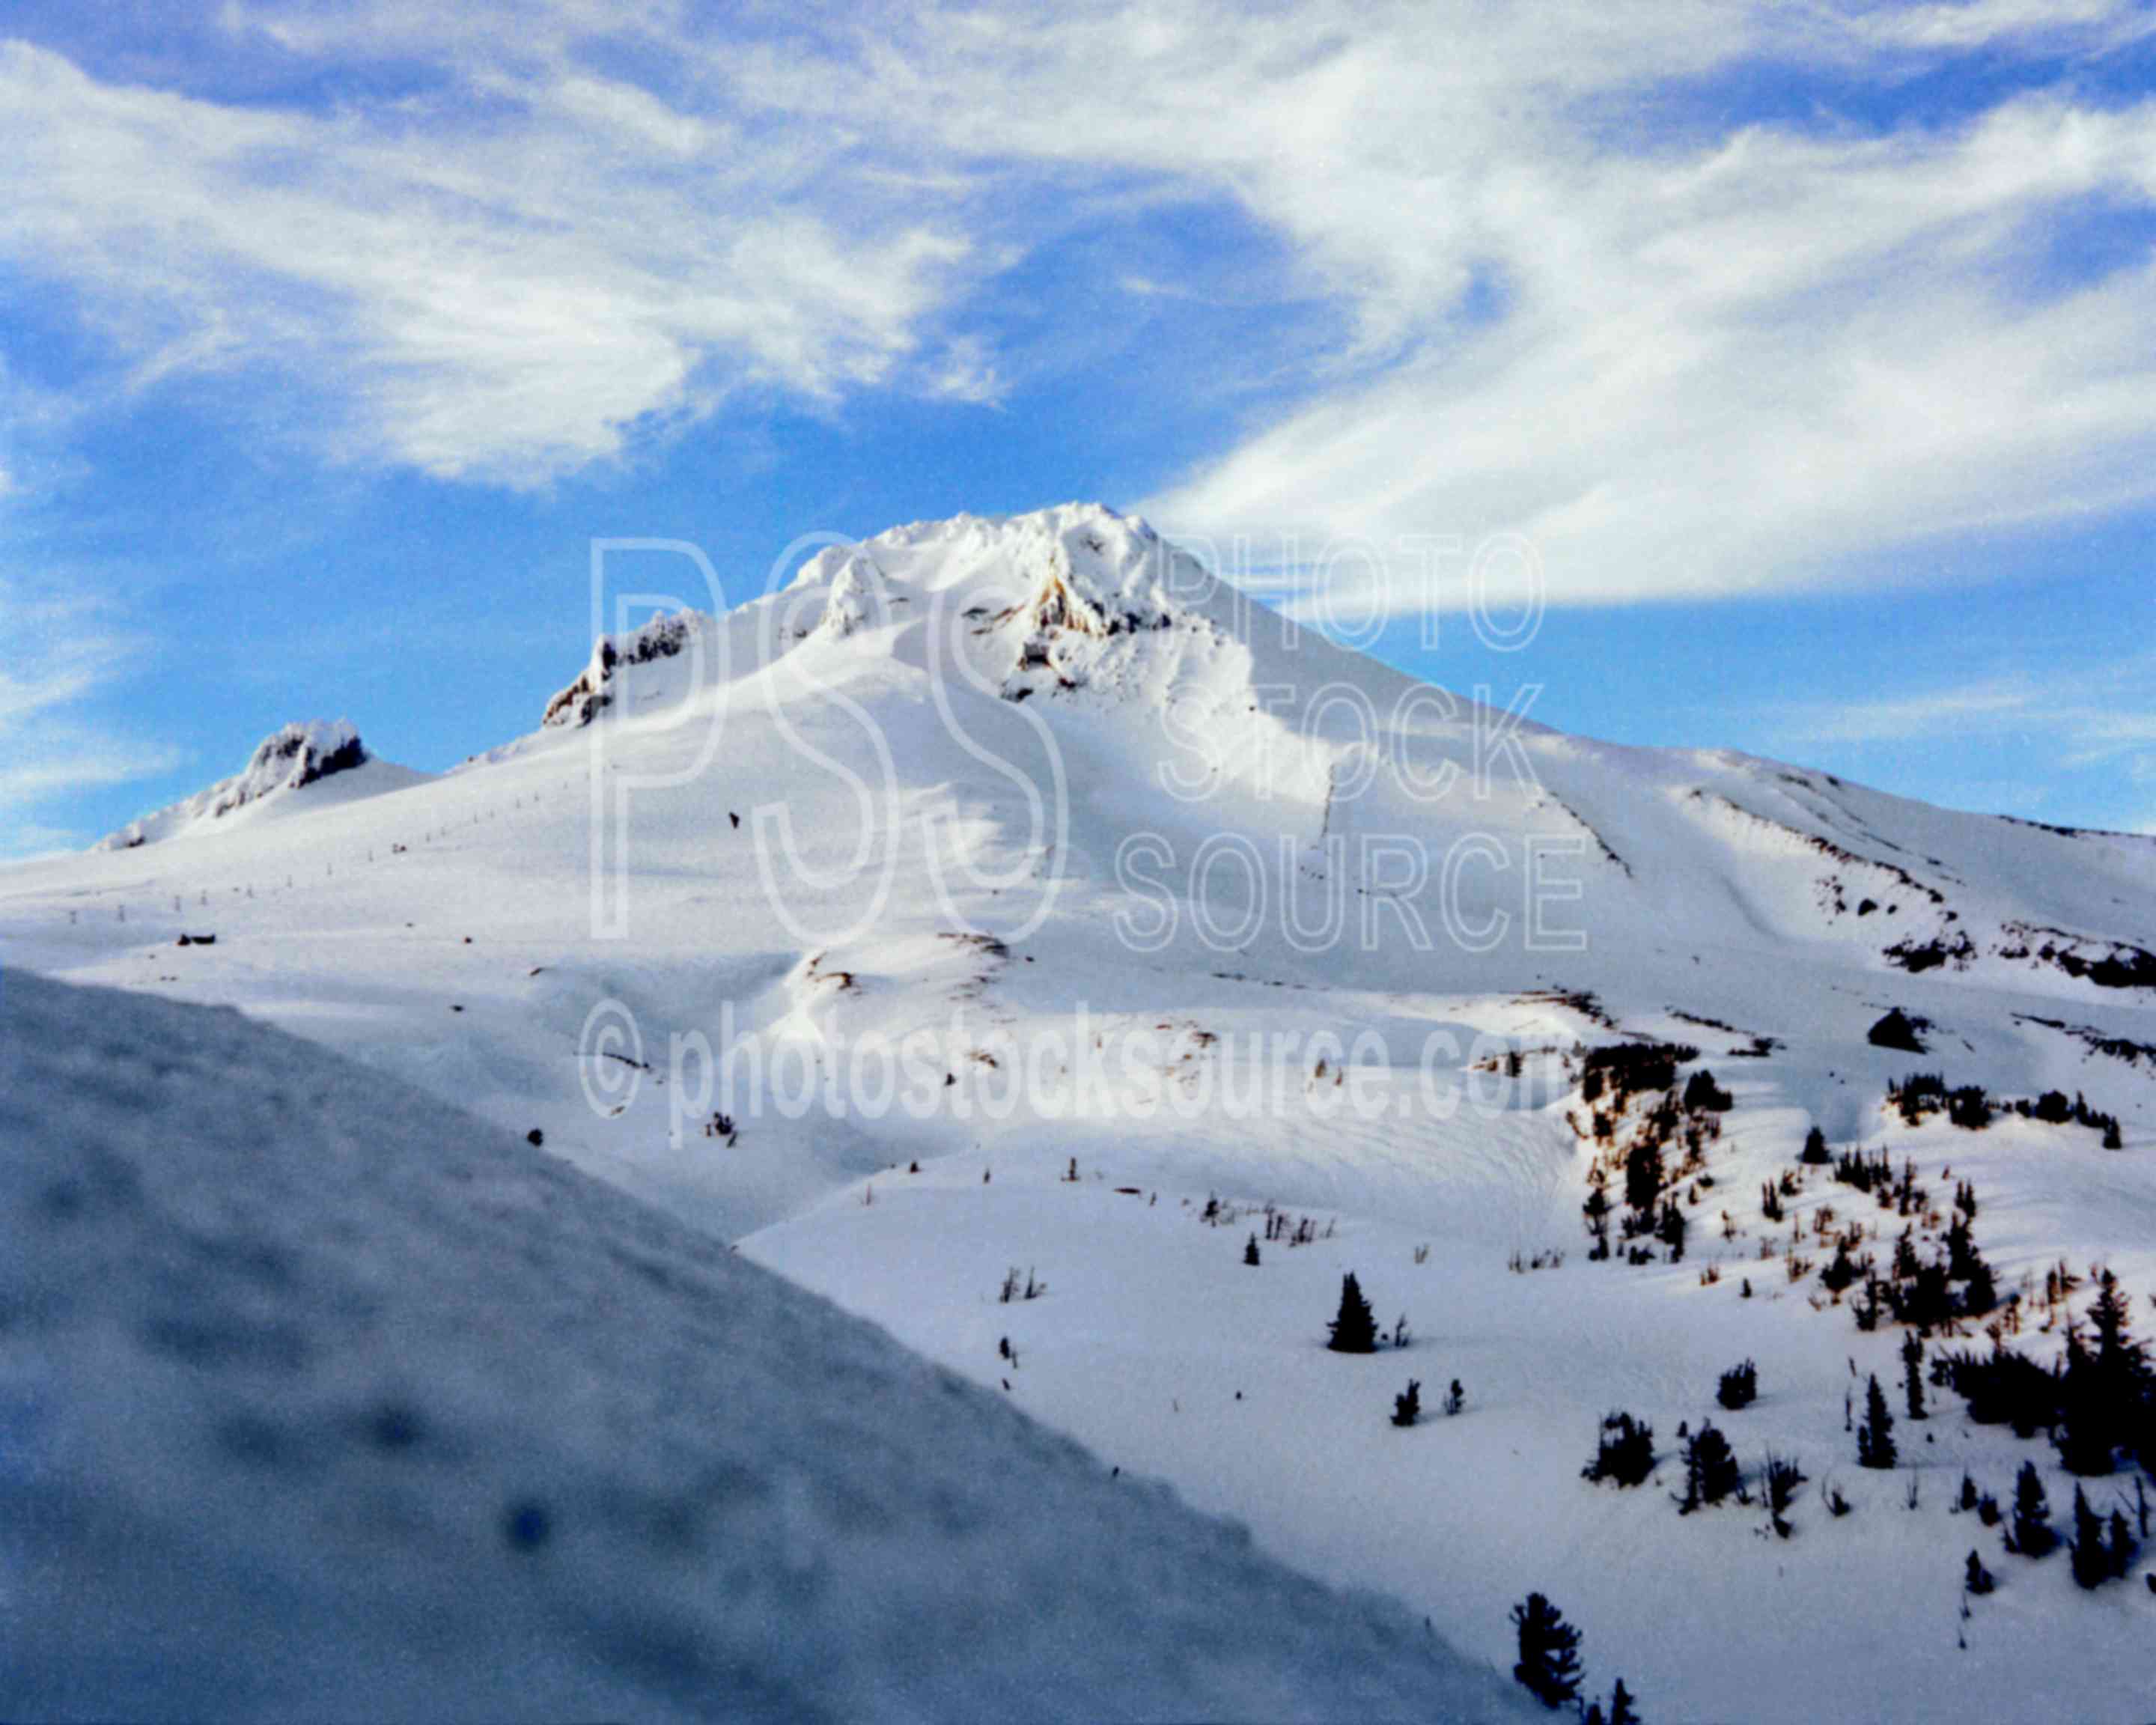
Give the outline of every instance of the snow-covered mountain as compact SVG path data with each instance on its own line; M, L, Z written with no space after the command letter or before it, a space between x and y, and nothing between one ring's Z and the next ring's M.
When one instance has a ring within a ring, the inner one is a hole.
M429 775L377 759L367 751L352 724L342 720L289 723L262 740L240 772L181 801L141 817L98 842L97 850L120 850L212 832L223 832L265 816L275 818L359 799L421 783Z
M613 639L516 738L438 781L193 845L42 862L0 874L0 941L15 965L233 1005L456 1101L856 1312L1123 1466L1248 1523L1265 1549L1323 1578L1392 1594L1472 1657L1510 1667L1512 1603L1539 1589L1578 1624L1596 1682L1621 1671L1656 1717L1796 1721L1849 1710L1918 1718L2015 1712L2133 1717L2155 1677L2140 1581L2087 1593L1957 1508L1961 1471L2003 1499L2023 1459L2043 1466L2062 1518L2075 1489L2046 1445L1969 1420L1943 1386L1890 1473L1857 1468L1845 1396L1901 1382L1902 1329L1852 1321L1856 1290L1822 1286L1845 1232L1876 1265L1944 1253L1959 1186L1981 1203L1970 1229L2031 1358L2054 1358L2089 1291L2047 1301L2046 1270L2105 1263L2138 1300L2156 1278L2156 842L1935 809L1797 766L1722 752L1640 750L1569 737L1398 674L1250 604L1131 519L1081 506L916 525L812 558L779 590L716 616L687 612ZM1679 1516L1675 1433L1712 1416L1735 1440L1755 1507ZM1625 1492L1582 1481L1603 1415L1622 1407L1656 1429L1658 1488ZM1809 1132L1914 1165L1925 1201L1902 1209L1799 1158ZM1322 1346L1346 1270L1409 1345L1353 1360ZM1624 1236L1625 1158L1650 1141L1667 1153L1650 1231ZM1756 1507L1770 1446L1810 1476L1784 1540ZM1410 1375L1431 1409L1457 1377L1464 1409L1400 1430L1387 1417ZM1609 1180L1617 1250L1591 1262L1582 1206ZM1717 1405L1719 1373L1753 1357L1762 1389L1742 1412ZM1953 1113L1887 1095L1919 1071L1964 1094ZM1942 1319L1927 1354L1989 1344L1982 1317ZM1963 1600L1970 1548L2002 1577L1996 1594ZM1672 1210L1687 1223L1681 1259L1657 1235ZM1014 1266L1047 1297L1001 1299ZM2123 1471L2092 1487L2132 1503Z

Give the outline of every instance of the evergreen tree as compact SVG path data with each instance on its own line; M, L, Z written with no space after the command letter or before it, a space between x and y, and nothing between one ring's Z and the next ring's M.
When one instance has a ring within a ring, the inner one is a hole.
M1653 1210L1659 1200L1663 1178L1663 1163L1660 1147L1649 1140L1636 1143L1627 1153L1625 1167L1625 1193L1626 1206L1642 1215Z
M1907 1414L1911 1421L1922 1421L1927 1418L1922 1375L1923 1350L1921 1341L1913 1332L1905 1337L1901 1351L1903 1368Z
M1994 1578L1983 1564L1977 1551L1974 1548L1969 1553L1965 1569L1964 1590L1971 1595L1981 1597L1992 1592L1995 1586Z
M1597 1455L1583 1471L1583 1476L1595 1483L1609 1479L1621 1487L1636 1486L1646 1480L1655 1464L1652 1426L1622 1411L1608 1414L1601 1423Z
M1831 1159L1823 1131L1815 1124L1808 1132L1800 1158L1804 1164L1818 1166L1828 1165Z
M1378 1337L1372 1307L1362 1293L1353 1272L1344 1275L1337 1316L1330 1322L1328 1348L1332 1351L1348 1353L1373 1353L1377 1349Z
M1581 1678L1578 1654L1578 1630L1564 1622L1559 1611L1541 1593L1531 1593L1523 1604L1514 1606L1512 1615L1517 1633L1518 1660L1514 1668L1515 1679L1552 1710L1576 1699Z
M1711 1423L1703 1421L1698 1431L1687 1440L1685 1446L1686 1489L1678 1503L1686 1514L1702 1506L1718 1503L1734 1493L1743 1498L1741 1471L1726 1437Z
M1620 1676L1614 1681L1608 1718L1609 1725L1642 1725L1632 1697Z
M1247 1266L1255 1267L1260 1265L1260 1255L1256 1236L1254 1231L1247 1241L1242 1261Z
M2089 1311L2089 1322L2097 1339L2093 1362L2102 1393L2123 1413L2127 1404L2142 1395L2149 1373L2146 1348L2129 1335L2129 1310L2127 1299L2111 1270L2100 1271L2098 1292Z
M2122 1511L2114 1510L2109 1519L2107 1553L2110 1574L2115 1579L2123 1579L2128 1572L2138 1548L2131 1527Z
M2075 1475L2099 1476L2112 1472L2118 1445L2123 1440L2133 1404L2139 1400L2145 1366L2139 1347L2125 1337L2125 1304L2107 1271L2103 1273L2105 1283L2090 1314L2097 1329L2097 1346L2092 1353L2076 1327L2070 1327L2059 1391L2059 1418L2051 1435L2062 1464Z
M1750 1404L1757 1396L1757 1369L1755 1363L1748 1358L1741 1365L1722 1373L1717 1392L1717 1400L1726 1409L1738 1410Z
M1657 1232L1659 1237L1670 1249L1671 1263L1682 1260L1688 1225L1681 1207L1673 1200L1664 1206Z
M2092 1589L2112 1575L2111 1553L2106 1543L2104 1524L2088 1504L2084 1490L2076 1484L2073 1507L2073 1530L2070 1542L2070 1562L2074 1579L2083 1589Z
M2057 1537L2050 1523L2050 1512L2043 1485L2033 1462L2025 1461L2017 1476L2008 1543L2010 1550L2032 1558L2041 1558L2055 1547Z
M1592 1245L1589 1254L1591 1261L1602 1261L1609 1256L1609 1213L1611 1207L1607 1191L1607 1174L1599 1163L1589 1174L1589 1194L1583 1207Z
M1782 1458L1770 1450L1767 1453L1764 1471L1766 1499L1774 1530L1781 1538L1790 1538L1794 1529L1787 1517L1799 1487L1807 1480L1794 1457Z
M1868 1378L1865 1418L1856 1434L1860 1466L1868 1469L1886 1470L1895 1466L1898 1452L1891 1435L1893 1421L1876 1374Z
M1419 1380L1410 1378L1404 1392L1395 1396L1392 1422L1397 1428L1412 1428L1419 1420L1420 1408Z

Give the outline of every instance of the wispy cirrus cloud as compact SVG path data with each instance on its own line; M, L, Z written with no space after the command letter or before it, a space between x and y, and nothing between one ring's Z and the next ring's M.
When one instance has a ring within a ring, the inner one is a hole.
M2156 684L2156 656L2138 653L2098 670L2085 670L2066 684L2015 672L1904 695L1865 701L1789 704L1775 710L1768 721L1784 747L1892 744L2009 734L2036 741L2049 749L2060 768L2075 771L2115 764L2130 779L2156 784L2156 705L2149 696Z
M1515 531L1534 539L1558 602L1704 598L1831 584L1881 549L2123 509L2156 499L2156 263L2061 263L2061 234L2093 217L2156 216L2156 104L2090 95L2079 73L2149 33L2147 8L2111 0L1979 0L1907 6L1755 0L1569 0L1532 8L1334 3L1259 9L1198 0L1056 11L902 3L798 18L672 1L631 13L579 0L513 8L256 0L223 12L224 41L335 71L396 62L426 69L407 86L311 106L98 79L47 47L0 49L0 135L22 191L0 210L0 254L74 292L139 388L218 368L272 367L316 405L295 421L342 459L530 484L646 445L747 385L827 402L877 390L998 403L1024 386L968 312L969 293L1052 238L1075 200L1231 206L1281 248L1265 291L1336 303L1342 339L1307 359L1301 403L1240 428L1147 506L1171 528L1332 539ZM1914 100L1884 121L1836 116L1835 92L1887 90L1974 55L2001 95L1935 114ZM1765 75L1812 97L1726 119L1717 80ZM1421 588L1375 578L1356 605L1414 608Z
M634 86L546 63L469 70L454 94L315 112L244 105L99 81L55 52L18 42L0 46L0 143L17 172L0 213L0 257L78 295L84 316L119 362L119 386L139 393L177 376L250 368L315 404L298 418L338 459L408 465L442 477L534 483L618 454L637 437L745 387L780 387L813 400L892 381L917 347L916 327L966 265L969 241L953 224L850 199L791 147L760 146Z
M141 644L87 606L28 600L0 583L0 629L10 644L10 665L0 673L0 860L82 844L95 835L60 827L41 817L41 811L92 789L140 782L170 771L183 762L184 752L169 740L148 740L132 732L90 725L77 715L80 705L123 674L137 656Z

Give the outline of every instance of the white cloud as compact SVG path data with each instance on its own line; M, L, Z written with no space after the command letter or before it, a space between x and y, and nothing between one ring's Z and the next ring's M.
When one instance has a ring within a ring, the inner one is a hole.
M0 145L14 170L0 216L0 255L73 287L142 389L177 373L267 362L329 408L324 435L340 455L404 463L437 475L532 481L618 453L639 423L698 413L736 385L773 383L816 398L889 379L916 349L916 325L937 303L969 249L963 234L907 212L859 211L788 182L804 166L793 147L743 148L725 126L675 113L647 91L556 68L490 73L452 99L341 108L326 116L239 107L95 81L57 54L20 43L0 46Z
M963 336L953 338L946 347L939 362L929 369L926 381L929 393L940 398L981 405L1000 405L1007 388L985 341L977 336Z
M2156 495L2156 264L2061 283L2044 261L2056 228L2103 208L2156 208L2156 103L2102 105L2068 92L2023 94L1946 125L1717 125L1694 95L1727 69L1771 64L1892 81L1968 53L2094 57L2151 28L2149 13L2122 0L1976 0L1900 8L1815 0L1555 0L1545 6L1312 3L1263 10L1196 0L1050 12L898 3L813 18L564 0L526 8L291 0L226 8L231 36L336 64L408 58L448 70L449 91L345 104L326 116L105 85L37 48L0 50L0 138L20 189L0 211L0 252L71 284L146 388L175 373L273 361L324 402L324 434L340 454L450 475L543 481L701 413L746 382L824 399L876 388L993 403L1023 386L984 331L963 326L964 292L1061 230L1070 207L1231 202L1282 244L1286 274L1257 285L1281 300L1327 295L1349 312L1350 337L1312 367L1316 393L1146 504L1170 530L1392 542L1404 533L1528 533L1560 603L1715 596L1843 580L1850 560L1907 546L1912 579L1935 567L1924 541L2118 509ZM1249 280L1181 284L1124 268L1108 277L1132 292L1245 299ZM1379 579L1348 603L1411 608L1423 589Z

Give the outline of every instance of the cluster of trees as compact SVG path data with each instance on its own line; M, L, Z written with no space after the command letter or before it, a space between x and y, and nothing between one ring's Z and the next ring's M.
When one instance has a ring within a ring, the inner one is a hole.
M2144 1345L2130 1333L2128 1302L2113 1273L2102 1267L2093 1272L2097 1290L2085 1326L2070 1322L2061 1359L2048 1368L1997 1339L1988 1354L1969 1350L1943 1352L1932 1363L1931 1381L1963 1396L1973 1421L2009 1425L2024 1439L2046 1430L2066 1470L2082 1477L2112 1474L2123 1453L2156 1472L2156 1380Z
M1863 1293L1852 1309L1860 1330L1876 1331L1882 1317L1926 1331L1948 1326L1958 1319L1982 1317L1994 1311L1999 1299L1994 1272L1978 1249L1969 1224L1978 1208L1974 1188L1965 1182L1956 1188L1953 1211L1943 1240L1943 1253L1926 1258L1917 1250L1915 1221L1929 1215L1929 1194L1915 1181L1913 1163L1906 1163L1898 1179L1887 1173L1883 1152L1876 1159L1845 1153L1836 1169L1836 1178L1875 1194L1881 1207L1912 1219L1897 1240L1887 1276L1880 1276L1871 1255L1856 1255L1864 1235L1856 1224L1837 1238L1835 1255L1821 1276L1822 1285L1837 1296L1861 1281Z
M1421 1411L1419 1379L1410 1378L1404 1392L1394 1397L1394 1410L1390 1421L1396 1428L1411 1428L1418 1423ZM1454 1378L1441 1404L1444 1413L1449 1417L1457 1415L1464 1408L1464 1389L1459 1379Z
M1676 1178L1697 1173L1689 1197L1696 1204L1699 1188L1713 1183L1703 1172L1706 1146L1721 1135L1720 1113L1733 1101L1704 1070L1693 1075L1682 1095L1670 1086L1635 1124L1630 1141L1620 1152L1599 1153L1589 1173L1589 1194L1582 1209L1590 1240L1589 1259L1599 1262L1613 1256L1611 1231L1614 1217L1629 1262L1646 1263L1656 1256L1650 1240L1665 1248L1671 1263L1682 1260L1689 1233L1689 1221L1671 1187L1668 1152L1681 1151ZM1676 1045L1618 1045L1629 1053L1628 1076L1674 1076L1679 1057L1696 1057L1696 1052ZM1594 1124L1599 1142L1615 1138L1614 1117L1598 1111ZM1624 1212L1619 1216L1611 1193L1613 1174L1618 1178ZM1590 1056L1613 1054L1616 1050L1590 1050Z
M1284 1242L1291 1247L1303 1246L1333 1236L1336 1223L1329 1219L1321 1232L1313 1218L1305 1214L1293 1219L1269 1203L1264 1206L1264 1240L1268 1244ZM1216 1194L1209 1194L1199 1219L1209 1226L1229 1225L1239 1221L1247 1209L1224 1204ZM1245 1261L1255 1262L1255 1258L1246 1258Z
M2083 1589L2092 1589L2107 1580L2123 1579L2128 1572L2139 1548L2133 1528L2121 1509L2114 1508L2107 1520L2098 1516L2088 1502L2084 1488L2076 1483L2073 1511L2074 1529L2070 1543L2070 1561L2074 1579Z
M1588 1049L1583 1053L1582 1101L1592 1105L1608 1095L1619 1109L1634 1095L1670 1090L1675 1085L1679 1067L1699 1058L1699 1049L1687 1045L1648 1042L1625 1042Z
M1709 1070L1702 1068L1691 1075L1682 1095L1682 1105L1686 1110L1712 1112L1726 1112L1734 1106L1732 1093L1718 1086Z
M1933 1113L1944 1111L1952 1124L1969 1130L1983 1131L2000 1112L2010 1111L2021 1117L2053 1125L2076 1123L2101 1132L2105 1149L2123 1148L2120 1123L2116 1117L2095 1109L2078 1092L2070 1101L2062 1091L2049 1091L2033 1101L2024 1097L2010 1105L1992 1101L1980 1085L1965 1085L1949 1088L1941 1073L1919 1072L1889 1083L1888 1101L1897 1107L1906 1124L1915 1125Z
M1995 1110L1981 1086L1968 1085L1949 1090L1942 1074L1919 1072L1889 1083L1887 1098L1898 1110L1905 1124L1914 1126L1930 1115L1944 1110L1952 1123L1969 1130L1982 1130L1989 1125Z
M1403 1349L1409 1344L1409 1333L1404 1314L1398 1319L1389 1336L1381 1332L1375 1321L1374 1312L1353 1271L1343 1275L1338 1309L1328 1325L1328 1349L1340 1353L1374 1354L1383 1345ZM1421 1413L1420 1380L1410 1378L1404 1391L1394 1396L1391 1424L1408 1429L1418 1424ZM1447 1416L1457 1415L1464 1409L1465 1392L1459 1378L1451 1380L1441 1407ZM1246 1262L1255 1262L1256 1243L1255 1235L1246 1248Z
M2047 1091L2033 1102L2025 1098L2015 1102L2015 1113L2047 1124L2061 1125L2072 1122L2102 1132L2103 1148L2112 1150L2123 1148L2120 1122L2116 1117L2092 1108L2078 1091L2070 1102L2062 1091Z

